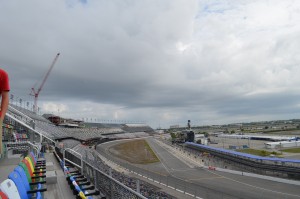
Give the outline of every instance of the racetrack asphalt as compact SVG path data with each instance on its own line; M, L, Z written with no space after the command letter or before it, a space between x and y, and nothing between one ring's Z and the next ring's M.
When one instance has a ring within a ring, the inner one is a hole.
M287 184L251 177L244 176L221 172L213 171L203 168L191 163L181 157L173 151L171 151L161 143L156 141L155 138L150 137L146 139L150 146L160 159L160 163L157 163L145 165L133 165L118 158L114 157L110 154L108 149L112 146L121 142L112 142L101 144L98 151L107 157L108 155L113 161L117 162L123 166L154 179L161 183L171 186L188 193L196 195L200 198L206 199L209 198L215 199L222 198L234 199L238 198L249 199L259 199L263 198L268 199L300 199L300 187L296 185Z

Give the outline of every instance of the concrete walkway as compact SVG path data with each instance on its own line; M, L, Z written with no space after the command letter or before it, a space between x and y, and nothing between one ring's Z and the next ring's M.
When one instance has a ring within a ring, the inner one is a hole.
M9 173L13 171L15 167L19 164L21 159L19 158L21 157L16 157L12 158L4 158L0 159L0 182L2 182L6 179L8 178Z
M60 166L53 153L46 153L45 156L47 162L53 162L53 169L56 173L57 177L57 183L51 184L48 183L47 186L47 190L44 195L45 199L56 199L60 198L67 199L73 199L77 196L74 196L67 182L63 172Z

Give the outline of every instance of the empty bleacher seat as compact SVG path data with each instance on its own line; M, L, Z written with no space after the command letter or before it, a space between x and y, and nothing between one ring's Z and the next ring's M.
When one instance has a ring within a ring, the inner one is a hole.
M31 190L29 185L29 183L27 187L27 185L28 181L17 172L16 171L12 171L9 175L8 178L12 180L17 188L18 191L21 199L28 199L32 197L32 195L30 194L36 193L36 197L37 199L41 199L42 198L41 191L46 191L46 189L42 189L41 186L41 184L38 184L38 189Z
M34 161L30 154L22 160L8 176L8 179L4 180L0 185L0 198L2 199L6 198L13 199L26 199L33 198L42 199L43 197L42 192L48 190L42 185L47 182L43 179L46 177L42 174L46 171L41 171L41 168L37 171L34 170ZM35 182L32 180L35 179Z
M0 185L0 190L5 194L2 194L5 199L5 196L9 198L17 199L21 199L19 192L14 182L10 179L7 179L3 181Z

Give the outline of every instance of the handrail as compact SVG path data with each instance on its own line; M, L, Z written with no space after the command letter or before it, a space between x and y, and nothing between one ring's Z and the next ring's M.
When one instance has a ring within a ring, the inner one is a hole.
M75 165L80 168L81 168L81 173L83 173L83 162L82 155L76 151L70 148L65 148L63 152L63 165L65 168L65 160L66 160L71 163ZM69 150L79 155L80 156L81 166L78 165L70 160L65 158L65 153L68 149Z
M81 158L82 164L82 168L81 172L83 175L83 162L86 166L87 165L97 172L101 173L101 175L103 175L113 181L117 184L130 192L135 195L142 199L147 199L146 197L130 188L118 181L112 177L103 172L97 168L93 165L89 163ZM75 152L77 154L81 155L81 157L83 156L79 153L69 148L67 148L65 149L63 154L64 154L66 150L71 150ZM76 166L78 166L77 164L73 162L68 160L70 163ZM63 162L64 164L64 161ZM96 187L96 184L95 185Z
M34 149L35 147L36 153L36 157L38 157L39 151L39 147L32 143L28 141L28 144L32 146Z
M14 120L20 124L27 128L35 133L39 134L41 138L40 141L41 142L42 142L42 138L44 137L50 141L55 144L55 141L54 140L50 138L45 135L44 135L31 127L22 121L21 121L18 119L14 117L8 113L6 113L6 116Z
M15 148L16 147L14 146L27 144L29 145L36 151L35 155L38 156L39 152L39 148L38 146L34 144L29 141L24 141L22 142L6 142L3 144L7 147L5 148L8 148L8 145L13 145L14 147L10 146L11 148Z
M147 199L146 197L139 193L133 190L120 182L110 176L105 173L101 171L97 168L91 164L86 161L83 162L88 165L98 172L107 177L111 180L113 181L127 190L134 194L138 196L142 199Z
M16 109L9 105L8 108L11 112L10 108L11 109L24 117L30 119L28 120L33 121L35 120L31 118L20 111Z

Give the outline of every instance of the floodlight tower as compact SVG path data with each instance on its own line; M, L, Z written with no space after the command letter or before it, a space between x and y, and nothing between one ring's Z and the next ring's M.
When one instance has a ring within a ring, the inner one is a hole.
M37 113L37 103L39 95L39 94L41 91L49 75L57 60L60 54L61 53L57 53L57 54L51 64L49 69L44 78L41 84L37 90L37 92L33 86L32 88L31 91L32 89L31 95L34 96L34 112Z

